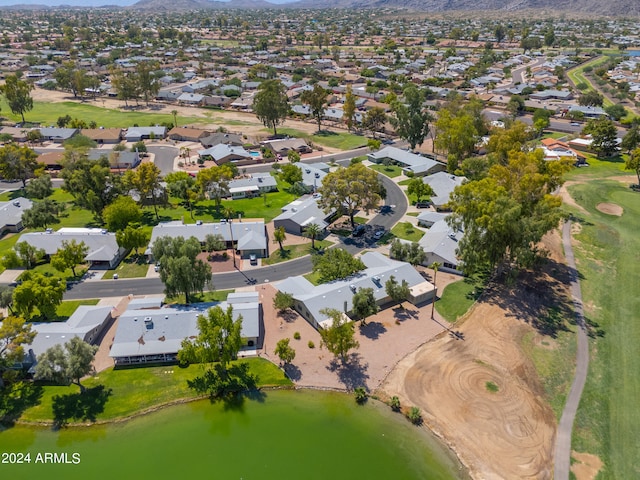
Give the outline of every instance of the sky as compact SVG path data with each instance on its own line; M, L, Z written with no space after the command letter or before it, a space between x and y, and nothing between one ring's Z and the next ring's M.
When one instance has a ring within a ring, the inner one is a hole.
M127 6L135 3L139 0L0 0L0 7L14 5L18 4L23 5L39 5L56 6L60 5L81 6L89 7L91 6L112 5ZM296 0L265 0L275 4L288 3ZM227 0L218 0L222 2Z

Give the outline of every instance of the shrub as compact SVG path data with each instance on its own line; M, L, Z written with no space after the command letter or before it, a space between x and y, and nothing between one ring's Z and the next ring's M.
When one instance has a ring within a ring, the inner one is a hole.
M401 407L399 398L397 396L393 396L391 399L390 404L391 409L394 411L400 411L400 409Z
M300 340L301 336L301 334L300 333L296 331L293 336L294 339L299 340Z
M314 342L310 340L308 343L308 347L311 349L315 348L315 346Z
M491 381L487 381L485 384L485 385L486 388L489 392L494 393L498 392L499 388L498 385Z
M366 402L368 398L368 393L367 393L365 388L363 387L358 387L354 389L354 393L355 399L358 404L362 404Z
M421 423L422 419L420 411L420 408L413 406L407 414L407 418L415 425L417 425Z

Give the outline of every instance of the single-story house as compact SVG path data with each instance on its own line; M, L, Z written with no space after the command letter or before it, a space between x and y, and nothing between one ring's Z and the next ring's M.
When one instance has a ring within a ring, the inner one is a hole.
M243 146L245 142L243 140L242 136L238 134L217 132L209 135L200 139L200 143L206 148L210 148L217 145L222 144L233 146Z
M596 119L602 117L608 117L608 115L603 108L595 106L586 106L574 105L569 108L569 115L578 112L583 114L585 118L594 118Z
M195 128L181 127L174 127L169 131L168 136L170 139L178 141L186 141L199 142L202 138L207 137L211 132Z
M29 244L37 248L44 250L46 255L50 256L57 253L58 249L62 247L62 242L75 240L77 243L84 242L88 248L88 252L85 258L92 268L97 268L112 269L116 267L126 253L125 249L118 246L115 233L109 232L105 230L96 228L75 228L65 227L55 231L48 229L43 232L31 232L22 234L19 240L20 242L25 241Z
M116 366L155 363L172 363L177 361L177 354L181 347L183 340L195 338L199 333L197 322L199 316L208 314L209 309L218 306L226 311L229 305L232 309L232 316L235 321L242 316L241 335L243 339L243 350L253 351L260 344L263 336L262 311L258 292L229 293L226 301L218 303L205 303L182 306L174 305L166 305L159 308L146 308L142 309L130 304L128 309L120 315L116 332L109 356L113 358Z
M219 144L215 146L204 150L198 150L198 155L203 158L205 157L209 157L215 161L218 165L230 162L252 161L253 156L242 147L226 145L227 144Z
M44 127L39 129L43 141L51 141L55 143L62 143L67 140L71 138L80 132L77 128L62 128Z
M131 127L126 130L125 137L126 141L131 142L136 142L145 139L161 139L165 138L166 134L166 127L162 126L156 126L154 127Z
M100 145L101 144L119 144L123 137L123 133L122 129L118 128L105 128L103 129L83 129L79 132L83 135L91 139Z
M183 93L176 99L180 103L192 105L200 105L204 103L205 96L203 94L195 93Z
M6 127L0 127L0 135L10 135L14 142L27 142L27 134L30 129L4 126Z
M416 176L425 176L440 172L446 171L446 165L433 159L429 158L400 149L396 147L389 146L375 152L372 152L367 155L368 159L374 163L380 164L387 160L402 167L405 175L409 172Z
M301 197L282 207L282 213L274 218L274 228L284 227L286 232L298 235L302 235L306 227L312 224L316 224L324 231L332 221L336 214L335 210L326 213L319 207L317 201L321 197L317 194L313 196Z
M322 184L322 180L328 173L330 167L326 164L321 162L314 164L304 164L300 162L293 164L300 169L302 173L302 182L309 192L315 192Z
M268 257L268 239L264 221L242 221L207 223L184 224L180 221L172 221L159 224L153 228L150 243L146 253L151 258L153 244L156 239L163 236L188 238L195 237L204 245L207 235L221 235L229 248L236 248L242 258L248 258L252 253L259 257Z
M19 197L7 202L0 202L0 236L4 236L7 232L17 233L23 229L22 218L23 213L31 208L33 204L31 200L23 197Z
M438 221L443 220L449 215L448 213L436 212L430 210L422 212L417 216L418 224L420 226L429 228Z
M274 153L279 154L286 156L291 149L300 153L308 153L312 152L312 150L303 139L293 138L288 139L272 140L263 142L263 145L273 151Z
M42 153L37 157L37 162L44 164L48 172L62 170L62 163L64 159L64 151L47 151L49 152Z
M332 321L320 311L329 306L334 306L348 315L351 311L353 295L361 288L372 288L377 305L384 305L391 301L385 290L385 283L393 276L397 282L407 281L411 292L406 300L414 304L420 304L434 299L435 287L423 278L417 270L408 263L390 259L377 252L367 252L360 257L367 268L344 280L339 280L315 286L302 276L291 277L278 283L277 287L280 291L292 294L294 298L294 309L304 317L310 324L316 328L324 327Z
M437 210L443 209L450 200L450 195L456 187L463 184L467 180L466 177L453 175L446 172L439 172L422 178L424 183L430 185L436 195L431 196L431 202Z
M548 89L539 92L535 92L530 95L531 100L532 99L545 101L554 99L559 100L569 100L573 98L573 94L567 90L562 90Z
M581 165L586 163L586 156L578 151L571 148L567 143L550 138L541 140L543 153L546 161L560 160L558 159L568 158L572 160L575 165Z
M106 157L111 167L115 169L131 169L137 167L141 160L140 155L137 151L132 152L130 151L119 151L96 149L91 149L88 153L88 160L98 160L103 157Z
M268 173L258 173L247 176L248 178L235 179L230 181L228 185L228 190L232 199L239 199L249 197L257 196L263 193L277 191L277 182L275 178Z
M461 274L462 270L457 253L458 245L464 233L449 226L446 219L442 219L432 224L430 228L417 243L423 248L426 255L422 265L426 266L431 265L435 262L439 262L441 265L440 269L447 272Z
M96 344L112 317L113 306L103 306L81 305L76 310L65 322L32 322L32 329L37 333L30 346L25 345L26 359L23 366L32 370L35 366L37 357L42 354L48 349L58 344L63 345L74 337L78 337L90 344Z

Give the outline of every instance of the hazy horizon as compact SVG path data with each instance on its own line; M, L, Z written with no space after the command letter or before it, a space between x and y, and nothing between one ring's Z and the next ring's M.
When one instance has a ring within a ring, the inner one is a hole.
M0 0L0 7L4 7L18 5L23 5L27 6L32 5L42 5L54 7L59 6L90 7L96 7L108 5L123 6L129 6L138 2L140 0L21 0ZM297 0L264 0L270 3L277 4L290 3ZM219 1L229 3L233 3L233 0L216 0ZM172 0L166 0L168 3Z

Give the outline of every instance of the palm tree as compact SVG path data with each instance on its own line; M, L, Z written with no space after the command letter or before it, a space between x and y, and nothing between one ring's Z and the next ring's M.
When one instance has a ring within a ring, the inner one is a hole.
M432 303L431 319L434 319L434 310L437 292L436 280L438 269L443 265L439 262L434 262L430 265L434 272L434 282L433 280L434 288L434 297Z
M286 235L284 227L279 227L274 230L274 232L273 241L278 243L281 251L282 252L284 251L282 242L286 239Z
M322 230L320 226L314 223L313 223L309 225L308 225L305 230L304 232L304 236L310 238L312 242L312 249L315 249L315 239L321 234Z
M174 127L176 127L178 126L177 121L177 117L178 111L174 109L174 110L171 111L172 116L173 114L174 122Z
M233 209L229 207L225 207L222 212L224 218L228 219L227 220L231 219L234 215L235 213Z

